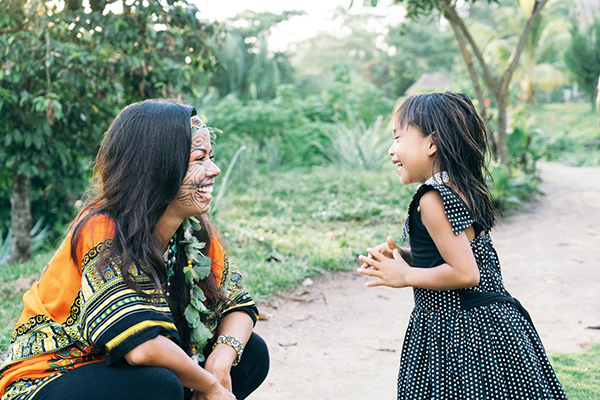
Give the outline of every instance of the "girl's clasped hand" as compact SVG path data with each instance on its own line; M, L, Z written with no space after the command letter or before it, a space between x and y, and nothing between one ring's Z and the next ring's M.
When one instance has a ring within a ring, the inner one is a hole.
M368 256L360 255L359 258L363 263L357 272L363 275L376 278L366 283L366 287L385 286L400 288L409 286L406 279L411 267L405 260L402 255L402 249L396 245L392 238L388 237L385 243L380 244L374 248L367 248Z

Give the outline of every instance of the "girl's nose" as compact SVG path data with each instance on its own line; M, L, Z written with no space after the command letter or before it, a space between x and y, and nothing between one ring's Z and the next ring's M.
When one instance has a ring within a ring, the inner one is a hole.
M393 156L395 151L395 142L393 143L392 144L388 150L388 154L391 156Z

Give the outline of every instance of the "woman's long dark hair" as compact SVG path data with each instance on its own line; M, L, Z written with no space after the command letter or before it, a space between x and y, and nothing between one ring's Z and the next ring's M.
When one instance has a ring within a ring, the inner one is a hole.
M408 125L415 127L425 136L432 135L432 140L437 147L436 158L440 162L440 171L447 171L452 186L465 197L475 220L481 224L485 231L489 231L494 226L496 219L495 211L490 192L486 184L485 177L490 175L484 159L488 153L486 129L473 104L467 95L460 93L446 92L444 93L433 93L411 96L395 110L393 119L401 129Z
M153 279L159 295L163 290L162 283L167 280L163 251L155 234L156 224L178 192L188 167L191 145L190 117L195 114L194 108L176 102L161 100L147 100L127 106L115 119L106 133L95 162L94 182L91 187L84 207L72 225L71 256L75 264L80 262L76 251L85 224L96 215L106 215L114 225L114 236L110 244L100 256L98 267L112 261L118 261L124 281L132 289L141 293L141 289L129 271L129 267L134 264ZM169 301L175 322L184 343L184 349L189 350L189 330L182 313L189 302L189 292L182 277L182 267L187 261L179 256ZM210 247L210 240L213 226L204 214L200 219L203 229L196 235ZM212 274L203 283L203 287L214 300L218 298L218 284Z

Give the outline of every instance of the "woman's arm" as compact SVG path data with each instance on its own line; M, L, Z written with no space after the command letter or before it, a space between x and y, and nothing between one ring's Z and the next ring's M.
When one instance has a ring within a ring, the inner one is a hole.
M144 342L125 354L124 358L130 365L162 367L168 369L174 373L184 386L204 394L206 399L234 399L235 397L223 387L213 375L201 367L195 362L176 344L166 337L160 335L155 338Z
M230 373L233 362L237 359L237 351L227 344L219 343L214 348L208 357L205 366L206 370L212 373L226 389L231 390L231 377ZM241 342L244 347L246 345L251 335L254 323L251 317L245 311L235 311L228 314L220 321L217 332L218 335L224 334L232 336Z

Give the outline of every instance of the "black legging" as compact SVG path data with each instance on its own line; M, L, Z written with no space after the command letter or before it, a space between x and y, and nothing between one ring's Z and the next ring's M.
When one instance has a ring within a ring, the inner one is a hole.
M191 399L191 390L184 388L176 376L169 370L159 367L149 367L131 366L125 362L121 362L108 366L103 361L78 367L49 383L41 389L39 393L34 396L34 400L139 400L174 400ZM266 377L269 369L269 358L268 349L262 338L256 334L252 333L239 364L231 370L233 392L238 400L244 399L261 385Z

